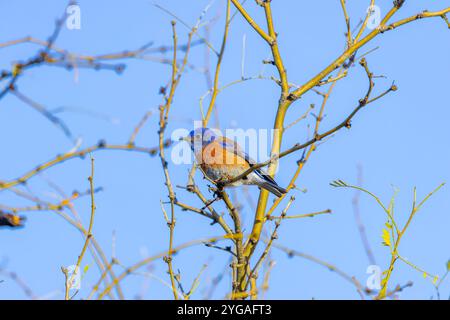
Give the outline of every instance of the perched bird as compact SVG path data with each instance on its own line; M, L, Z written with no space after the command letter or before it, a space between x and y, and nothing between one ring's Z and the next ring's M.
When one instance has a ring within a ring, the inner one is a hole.
M230 180L237 177L242 174L252 166L256 164L242 149L236 142L219 135L212 130L207 128L198 128L190 132L189 136L183 139L189 143L197 161L205 175L216 183ZM227 185L228 186L251 185L256 185L270 192L279 197L288 192L276 183L273 178L261 169L256 169L243 178L237 181Z

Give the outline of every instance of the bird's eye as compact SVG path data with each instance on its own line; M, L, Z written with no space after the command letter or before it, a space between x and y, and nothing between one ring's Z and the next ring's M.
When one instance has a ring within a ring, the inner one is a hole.
M199 135L198 133L196 136L196 139L200 139L201 137L200 133Z

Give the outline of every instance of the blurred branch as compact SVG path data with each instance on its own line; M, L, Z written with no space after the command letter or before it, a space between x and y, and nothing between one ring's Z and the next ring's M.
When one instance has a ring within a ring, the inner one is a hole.
M149 118L152 114L152 113L153 112L149 111L147 112L146 112L140 121L135 128L128 142L129 145L134 145L136 138L138 134Z
M67 138L73 142L74 140L71 132L67 125L59 118L54 115L43 106L22 93L15 88L13 88L9 91L20 100L34 109L40 113L62 131Z
M284 246L276 243L272 246L286 253L290 257L296 256L310 261L322 266L335 273L345 280L353 285L356 289L359 294L362 298L364 297L363 293L368 293L371 291L367 288L363 287L357 279L353 276L351 276L347 273L338 268L334 265L308 254L294 250Z
M362 221L360 210L360 198L361 190L356 190L355 194L352 200L352 203L354 215L357 226L363 246L366 254L371 265L375 265L377 264L372 250L366 234L365 227ZM358 165L358 185L362 187L362 167Z
M52 167L58 164L60 164L70 159L77 158L84 158L88 154L103 150L115 150L130 151L149 154L149 155L154 156L158 153L159 147L150 148L144 147L140 147L132 145L127 144L123 145L111 145L102 140L96 145L83 149L79 151L71 152L65 154L59 155L52 160L45 162L26 173L20 177L9 181L0 181L0 191L22 184L26 183L30 179L39 173ZM169 147L173 143L169 140L164 141L164 147Z
M5 269L4 267L0 267L0 274L2 274L6 276L6 277L10 279L18 285L24 293L26 297L32 300L36 300L38 298L28 284L15 272L10 271ZM3 281L0 280L0 285L1 287Z

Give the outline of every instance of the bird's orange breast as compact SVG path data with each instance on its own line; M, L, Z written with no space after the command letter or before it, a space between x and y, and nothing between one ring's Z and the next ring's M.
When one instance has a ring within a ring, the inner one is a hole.
M203 163L209 165L236 165L245 167L249 166L246 160L233 152L223 147L220 142L215 141L203 147L201 155L199 151L196 155L196 159L199 163Z
M230 179L237 176L242 173L250 167L246 160L233 152L223 147L221 143L217 141L214 141L203 147L202 152L196 152L195 156L202 169L208 177L214 180L226 179Z

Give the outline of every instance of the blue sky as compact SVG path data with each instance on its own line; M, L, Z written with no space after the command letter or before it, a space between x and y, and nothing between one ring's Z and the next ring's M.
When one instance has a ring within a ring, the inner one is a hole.
M371 71L387 78L376 78L375 92L381 92L395 81L399 89L361 111L353 121L351 130L342 130L315 151L296 184L307 192L295 191L296 200L289 214L300 214L331 208L334 214L285 221L280 228L278 243L328 261L365 283L369 263L360 240L352 209L353 190L331 188L329 182L339 179L356 184L358 164L363 170L363 185L387 203L395 188L399 189L396 205L398 221L405 221L411 208L413 187L417 186L419 199L440 184L450 181L449 116L450 33L442 19L424 19L380 36L362 49L361 53L377 47L367 58ZM104 139L111 143L125 143L143 114L150 110L156 111L163 98L157 92L169 79L171 67L151 60L123 60L127 67L122 75L106 70L79 69L77 74L59 67L45 66L28 70L18 82L20 91L49 108L68 107L68 111L60 114L75 136L83 138L83 148ZM167 196L159 159L140 154L115 151L102 151L94 155L96 162L95 184L105 189L96 195L97 212L94 227L96 238L110 258L115 234L115 252L122 265L128 266L149 255L165 250L168 245L168 234L159 202ZM64 280L60 267L74 264L83 244L83 239L75 229L52 212L29 212L25 228L18 230L0 229L0 266L17 273L39 297L63 298ZM56 45L79 54L98 54L136 49L152 40L155 46L171 44L171 17L149 1L114 2L99 0L81 2L81 30L63 29ZM343 51L345 26L339 1L272 1L280 48L290 81L301 85L335 59ZM73 144L45 118L12 95L7 95L0 102L0 180L14 179L37 165L71 149ZM271 257L276 260L266 298L276 299L355 299L359 297L353 286L325 268L299 258L292 258L274 249ZM402 242L399 252L431 274L442 275L449 257L450 190L446 185L418 213ZM268 129L272 127L280 90L273 81L253 80L226 88L217 99L221 127ZM0 43L29 35L46 40L66 5L59 0L41 1L0 1L0 10L8 13L0 21ZM240 79L244 35L246 40L244 76L276 75L276 69L261 63L270 56L270 49L238 14L232 22L220 79L221 86ZM195 46L191 53L193 67L184 75L175 97L169 129L192 128L192 121L200 119L199 100L208 89L203 73L205 46ZM207 264L195 298L202 299L213 278L229 264L227 253L197 245L175 256L174 266L181 271L183 285L188 288L203 265ZM66 192L89 189L90 159L74 159L57 166L30 180L27 190L52 201L54 192L46 181L54 181ZM322 129L332 128L356 107L368 87L364 72L358 65L351 68L347 78L339 82L328 104ZM127 298L133 298L143 290L146 299L171 298L171 291L159 280L168 281L165 262L157 260L148 271L152 276L131 275L122 284ZM386 220L383 212L371 198L362 195L360 203L362 219L378 265L384 270L389 262L389 250L381 245L381 231ZM177 211L175 244L220 234L220 229L203 218L187 212ZM401 293L403 299L427 299L436 294L431 281L399 261L392 279L392 285L414 281L414 286ZM154 1L192 26L209 1ZM35 54L37 47L31 43L0 49L0 69L10 69L12 61L23 60ZM206 16L206 20L219 16L211 31L211 43L216 48L220 47L224 21L224 0L215 0ZM408 1L393 20L412 15L424 9L435 10L450 6L450 0L440 1ZM311 117L286 132L282 150L307 138L307 123L313 124L315 118ZM158 117L155 112L137 139L137 145L156 146ZM303 114L311 103L320 104L321 98L312 92L293 104L288 113L288 123ZM280 185L287 185L299 158L297 154L283 158L276 179ZM88 254L81 265L90 267L83 280L80 298L87 295L100 275ZM21 288L0 274L0 299L25 298ZM369 1L347 1L353 26L363 17ZM186 184L188 165L169 166L175 184ZM0 194L0 205L23 206L26 202L3 190ZM90 200L86 197L75 202L84 224L88 225ZM256 20L264 26L263 11L250 0L245 6ZM212 297L223 298L228 291L229 270ZM252 211L248 204L242 211L245 231L251 228ZM191 195L178 190L179 200L201 206ZM186 43L187 30L178 22L179 43ZM444 297L449 296L450 284L447 278L441 290ZM391 1L378 2L383 14L391 7ZM206 184L198 173L197 182L206 190ZM249 188L253 199L257 199L257 188ZM215 56L210 54L211 68L215 65ZM169 53L157 57L171 58Z

